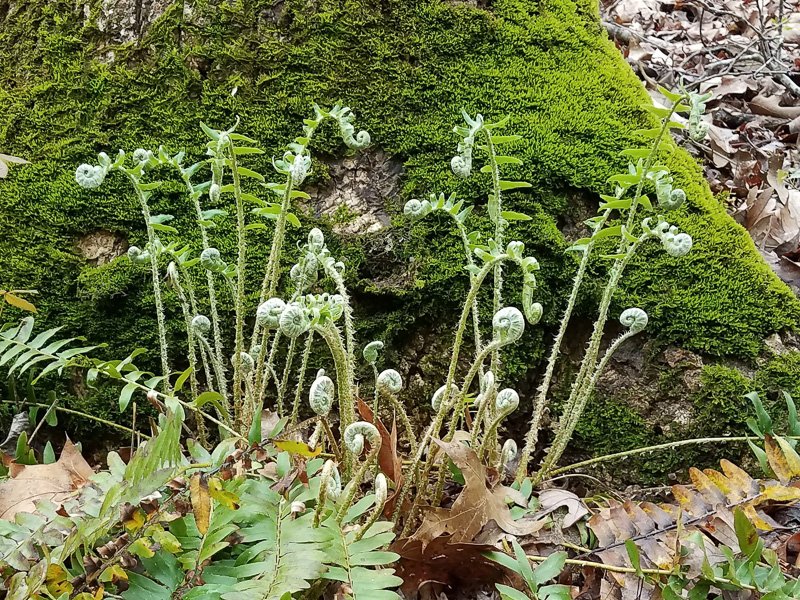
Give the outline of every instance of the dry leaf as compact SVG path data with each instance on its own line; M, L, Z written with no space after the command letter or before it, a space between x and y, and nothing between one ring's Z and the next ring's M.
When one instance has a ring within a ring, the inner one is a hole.
M203 536L208 530L210 521L211 509L210 496L207 482L200 473L194 473L190 480L190 496L197 529Z
M381 436L381 446L379 450L378 460L381 471L399 487L398 481L402 475L402 459L398 456L397 449L397 434L395 425L393 425L393 430L391 435L379 418L374 422ZM363 420L369 423L373 423L374 415L370 407L361 399L357 397L357 408Z
M11 479L0 483L0 519L12 520L17 512L34 512L37 503L47 499L57 503L64 499L73 491L84 485L94 473L75 445L67 440L58 461L52 464L27 466L11 463Z
M400 589L406 598L414 597L424 583L437 582L457 589L466 584L474 584L489 585L501 581L506 573L503 567L498 563L485 557L483 553L497 550L493 546L484 544L450 543L452 536L440 536L425 546L418 540L409 538L396 540L387 550L399 554L400 558L396 565L396 574L404 581Z
M568 511L562 523L562 528L568 528L574 524L589 512L579 497L575 494L567 490L559 489L549 489L542 491L539 495L540 509L535 516L544 516L561 507L565 507Z
M544 520L532 522L517 522L512 519L506 500L514 491L501 485L491 485L488 478L490 470L481 463L476 452L471 448L457 441L449 442L434 440L461 470L466 484L451 509L433 508L427 510L422 525L412 538L421 542L424 547L443 534L449 533L453 543L470 542L489 520L494 520L504 531L518 536L531 534L539 529L545 524Z

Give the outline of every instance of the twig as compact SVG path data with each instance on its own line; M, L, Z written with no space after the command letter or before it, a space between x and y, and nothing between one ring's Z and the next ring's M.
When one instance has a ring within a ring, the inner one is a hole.
M107 426L119 429L129 433L134 430L127 427L89 414L74 410L64 408L56 406L54 410L78 416L99 422ZM39 403L28 403L28 405L44 408L49 408L50 405ZM0 400L0 402L8 404L17 404L10 400ZM140 433L139 435L149 439L150 436Z

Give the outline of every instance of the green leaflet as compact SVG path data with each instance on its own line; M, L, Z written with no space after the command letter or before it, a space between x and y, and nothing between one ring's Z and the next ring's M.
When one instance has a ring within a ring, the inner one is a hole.
M301 499L309 500L309 491L302 486L291 489L288 500L270 489L270 482L250 480L241 486L239 491L242 507L235 516L245 543L253 544L238 556L232 569L228 569L226 573L242 579L221 597L226 600L278 600L287 592L292 593L306 589L325 572L326 550L332 537L330 532L322 528L312 529L313 512L307 511L300 516L292 515L292 502Z
M356 531L344 532L334 518L330 517L323 522L322 527L331 531L333 539L327 553L327 559L331 565L323 577L346 583L352 590L353 600L385 600L399 597L392 589L402 585L402 580L394 574L394 569L368 569L361 565L381 566L392 563L400 557L392 552L383 552L375 550L391 541L394 536L392 532L393 524L389 522L376 522L358 542L354 542Z

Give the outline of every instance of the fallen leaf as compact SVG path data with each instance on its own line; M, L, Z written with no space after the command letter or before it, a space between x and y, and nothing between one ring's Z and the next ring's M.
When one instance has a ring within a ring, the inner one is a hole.
M751 100L749 104L751 112L755 114L764 115L788 119L793 119L800 116L800 107L788 107L780 106L780 98L777 96L765 96L760 94Z
M402 459L398 456L397 449L397 439L396 424L392 426L394 427L391 435L379 418L373 421L374 417L373 412L369 406L361 399L357 397L357 408L363 420L369 423L375 423L381 437L381 445L378 456L378 461L382 472L397 485L402 473Z
M488 478L489 469L481 463L476 452L471 448L458 441L451 442L435 441L462 472L466 484L451 509L437 508L430 508L426 510L422 525L412 538L421 542L424 547L443 534L449 533L453 543L469 542L490 520L494 520L504 531L518 536L531 534L544 526L545 520L530 522L518 522L513 519L505 499L511 497L514 491L501 485L491 484Z
M567 514L562 523L562 528L567 528L573 525L589 512L579 497L574 493L567 490L559 489L547 489L539 493L540 510L537 511L535 516L543 516L552 512L561 507L567 508Z
M321 451L321 446L313 449L303 442L291 440L274 440L273 443L279 449L293 454L297 454L304 457L311 458L316 457Z
M401 557L395 565L396 573L403 581L401 590L406 598L414 597L424 584L430 582L437 582L457 589L466 584L490 585L501 581L507 573L500 564L485 557L483 553L497 550L494 546L485 544L451 543L452 537L444 535L425 545L419 540L408 538L396 540L387 550L396 553Z
M94 473L92 469L72 442L67 439L58 462L47 465L38 465L28 466L11 463L12 478L0 483L0 519L12 520L17 512L35 512L35 508L38 503L47 499L57 503L64 499L73 491L84 485Z

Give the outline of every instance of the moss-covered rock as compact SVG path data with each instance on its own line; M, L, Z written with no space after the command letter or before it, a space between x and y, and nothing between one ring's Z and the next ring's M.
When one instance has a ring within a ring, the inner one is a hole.
M145 236L140 211L125 182L114 177L98 191L80 190L73 181L74 168L98 153L165 145L171 152L183 147L193 160L204 155L199 120L225 127L241 116L240 130L257 139L268 154L248 166L270 174L269 157L296 135L313 101L327 106L341 100L351 106L379 149L403 166L400 194L386 190L382 209L394 225L365 236L330 236L332 251L343 258L358 307L360 340L380 338L388 342L387 364L405 362L419 381L409 401L422 402L441 383L441 356L413 357L418 338L448 340L466 284L458 238L446 219L431 215L422 226L410 227L401 216L402 203L410 197L452 191L480 207L474 214L474 227L490 231L483 211L489 176L456 181L447 167L457 141L450 131L463 109L492 118L510 114L509 130L524 137L512 150L525 164L509 170L509 177L531 181L532 190L508 195L508 208L534 217L511 230L542 263L538 298L545 308L545 320L505 357L508 378L522 382L536 374L576 266L560 229L568 219L576 193L590 199L607 190L606 178L625 166L618 151L638 144L630 132L652 122L639 106L648 96L603 31L592 0L495 0L486 10L439 0L288 0L277 5L271 0L149 2L145 11L125 13L126 2L55 0L47 2L0 2L0 150L32 161L0 183L0 286L40 289L40 320L109 344L108 355L120 357L136 346L157 347L148 276L124 258L97 268L79 251L80 237L102 229L141 246ZM681 150L667 159L678 184L686 190L690 202L672 220L696 239L691 255L675 260L653 246L632 265L615 307L640 306L650 314L649 330L661 348L669 344L708 355L754 361L767 335L800 324L800 304L761 260L744 230L731 221L710 193L692 159ZM315 176L309 183L324 190L345 150L332 128L324 128L313 144ZM176 183L154 195L152 212L173 214L182 238L198 247L189 206ZM610 405L589 413L586 424L613 421L635 429L641 417ZM270 226L251 234L250 264L261 264L270 240ZM225 254L233 257L234 241L230 220L222 220L212 242ZM175 356L180 355L180 319L174 299L167 297ZM290 232L290 249L314 221L314 206L298 207L303 227ZM79 403L110 413L110 394L89 392ZM791 381L792 358L770 370L770 382ZM592 316L598 289L590 284L581 300L580 314ZM323 219L323 228L354 221L345 208ZM595 449L607 446L593 434L585 439ZM507 289L514 290L518 275L511 272ZM596 264L593 280L604 270Z

